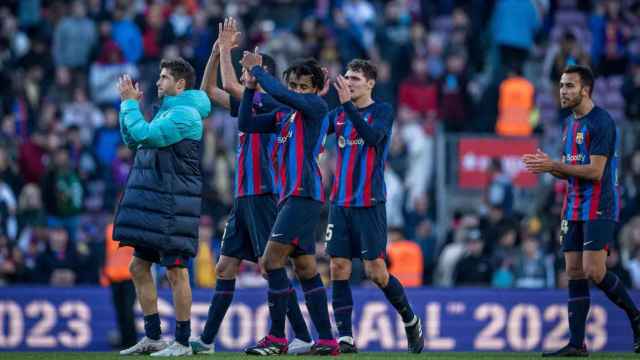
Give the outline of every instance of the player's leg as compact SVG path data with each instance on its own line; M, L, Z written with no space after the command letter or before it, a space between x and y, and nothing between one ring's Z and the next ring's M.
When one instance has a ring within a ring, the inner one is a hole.
M361 250L360 255L364 262L366 276L380 288L387 299L400 315L404 323L410 352L420 353L424 346L424 341L421 320L415 313L408 301L404 288L398 279L389 273L385 262L387 237L386 232L386 212L384 204L379 204L373 207L367 208L353 209L353 214L349 224L354 237L359 241Z
M192 294L190 286L188 270L186 266L188 263L188 257L178 256L176 260L172 259L170 260L173 265L167 268L167 277L171 286L175 311L176 317L175 341L185 347L188 347L189 353L191 350L189 342L190 332L190 319L192 300Z
M349 281L352 271L352 258L360 256L360 249L358 241L351 241L354 239L348 234L347 227L347 223L348 209L334 205L332 205L330 210L328 223L325 237L326 251L330 258L330 265L332 285L332 299L335 321L338 329L339 337L338 341L341 353L356 353L357 349L353 339L352 324L353 299Z
M303 247L305 254L296 256L294 259L296 274L300 281L305 297L306 304L311 318L318 333L319 339L310 350L309 354L318 355L337 355L340 351L337 343L333 336L328 309L328 303L326 291L321 279L320 275L317 270L317 265L315 255L309 246L315 246L310 240L309 245ZM312 252L312 254L307 253Z
M263 262L266 273L269 288L268 293L268 301L271 320L271 327L267 336L260 341L257 345L247 348L245 352L250 355L257 355L262 356L284 354L287 352L287 347L288 343L285 334L285 324L290 284L289 280L286 273L285 266L289 255L293 250L293 246L288 244L270 240L267 244L263 258Z
M153 262L159 262L159 254L153 250L139 247L135 251L131 262L129 268L134 284L137 297L142 309L144 317L144 323L145 337L133 346L120 352L120 355L132 355L147 354L165 349L167 345L165 341L161 340L161 333L160 320L157 308L157 291L151 271L151 266Z
M204 344L199 344L192 340L191 345L195 353L213 353L213 342L216 337L221 324L229 307L232 302L235 290L236 277L241 263L241 259L229 256L221 255L216 266L216 271L217 279L215 292L208 311L208 316L202 333L200 337L200 342Z
M617 275L610 271L607 271L606 264L607 252L605 247L613 241L615 226L614 221L600 220L589 221L585 225L585 236L584 251L582 261L585 274L612 302L625 311L629 319L634 335L634 352L640 352L640 312Z
M131 274L135 287L137 297L142 309L144 320L145 335L149 338L155 340L159 340L161 335L160 322L157 306L157 291L151 271L152 261L146 260L140 257L134 256L129 266L129 270ZM136 252L139 252L137 248Z
M566 221L563 219L561 227L561 240L564 253L566 271L569 279L568 286L568 305L570 337L569 344L559 350L542 354L545 357L588 356L584 342L587 316L590 306L590 297L588 280L583 270L582 258L583 242L583 222Z
M253 254L257 257L262 274L266 277L266 272L264 268L263 254L277 215L277 199L275 195L270 194L249 197L243 201L248 202L243 211L242 218L249 236L253 250ZM288 353L306 352L312 344L312 341L298 302L298 298L294 288L290 286L287 307L287 311L286 316L291 324L295 335L294 341L289 344Z
M352 325L353 298L349 281L352 271L352 262L350 258L337 257L331 256L330 265L332 285L332 303L334 311L334 318L338 329L339 339L338 338L341 353L353 353L357 352L353 338Z
M253 251L249 234L245 231L242 220L243 208L246 201L242 198L236 199L227 221L222 238L221 255L216 266L216 273L217 279L215 292L210 305L204 329L199 339L191 340L191 346L194 352L208 354L214 351L213 343L225 315L233 299L235 288L235 281L241 261L245 259L256 261Z

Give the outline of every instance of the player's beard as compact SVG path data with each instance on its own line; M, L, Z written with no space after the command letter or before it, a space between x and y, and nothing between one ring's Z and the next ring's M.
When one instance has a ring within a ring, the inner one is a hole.
M579 94L577 95L573 99L567 100L567 103L561 108L566 109L568 109L572 111L578 106L579 106L583 99L583 95Z

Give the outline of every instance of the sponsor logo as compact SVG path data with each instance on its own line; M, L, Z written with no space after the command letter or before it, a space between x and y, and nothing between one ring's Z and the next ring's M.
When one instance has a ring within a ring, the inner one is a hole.
M291 138L293 135L293 131L291 130L290 129L286 136L278 136L276 140L279 144L283 144L287 142L289 138Z
M346 146L355 146L364 145L364 141L362 138L350 139L346 139L342 136L341 135L338 139L338 145L340 148L344 148Z
M586 157L582 154L577 154L575 155L571 154L568 154L564 155L565 162L573 162L571 161L582 162L585 158Z

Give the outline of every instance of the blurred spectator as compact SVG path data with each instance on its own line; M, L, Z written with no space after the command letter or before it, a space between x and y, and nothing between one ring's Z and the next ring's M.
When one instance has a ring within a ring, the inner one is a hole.
M37 257L35 274L37 282L58 287L67 287L72 286L76 283L77 273L77 254L73 245L69 240L69 235L67 231L64 227L54 226L50 226L49 235L49 239L43 252Z
M6 236L9 240L14 241L16 240L18 230L18 226L16 217L17 207L16 195L7 183L0 179L0 235Z
M515 282L515 286L521 288L544 288L548 286L547 282L546 267L540 248L539 240L534 237L530 236L524 239L522 243L522 251L515 264L514 270Z
M42 201L42 195L39 186L34 183L29 183L23 187L18 200L18 211L17 215L19 232L22 236L24 230L30 231L39 224L44 224L46 221L46 215Z
M513 208L515 196L514 191L514 186L512 178L502 169L502 160L499 158L492 158L487 170L488 180L488 184L485 196L485 200L489 206L493 206L500 207L506 215L511 214Z
M106 248L104 268L102 272L101 281L101 286L110 286L111 289L112 299L116 314L116 321L119 329L120 341L119 347L123 348L127 348L135 344L137 338L134 320L134 305L136 298L135 288L129 270L129 265L133 256L134 249L131 247L119 247L119 243L113 240L112 235L113 229L113 225L111 222L105 229L105 244Z
M499 87L498 112L498 116L496 124L496 134L503 136L518 136L522 137L531 135L535 126L533 114L535 103L535 89L533 84L522 75L522 68L514 68L509 71L506 79L502 81Z
M76 125L71 125L66 130L66 135L67 143L66 147L69 151L71 166L71 168L76 169L82 183L85 184L94 179L98 174L98 163L96 158L92 152L88 142L84 142L81 137L81 129Z
M142 56L143 52L142 35L139 28L137 26L130 18L130 6L125 2L117 2L113 12L112 33L113 39L118 46L123 52L125 61L131 63L136 63Z
M392 228L388 230L388 236L389 242L387 248L387 258L389 265L389 272L397 278L404 287L417 287L422 285L423 276L424 262L422 251L419 245L412 241L405 239L401 230L397 228Z
M112 164L116 157L117 151L120 144L123 144L120 133L118 121L118 114L115 108L107 107L109 108L105 108L105 120L104 125L96 129L93 141L93 151L97 157L99 163L102 169L103 174L108 173L106 170L111 169Z
M544 11L539 0L498 0L495 7L492 19L491 30L491 34L495 45L499 52L500 68L495 69L497 74L503 73L507 69L511 69L515 68L522 69L524 63L527 59L534 43L534 39L535 35L542 23L542 18Z
M599 74L604 76L617 75L621 75L625 72L628 60L628 51L627 46L631 33L630 28L623 16L623 11L621 2L617 0L607 0L596 3L596 10L590 21L590 28L593 36L592 49L592 58Z
M86 10L84 1L75 0L71 5L71 14L63 18L56 26L53 37L53 56L56 65L73 68L84 67L88 64L90 52L97 39L95 25L92 20L86 16Z
M448 243L444 245L442 250L438 257L438 263L435 271L434 280L434 284L441 286L450 287L454 285L454 279L456 267L462 257L465 255L466 243L467 238L474 235L469 233L476 231L479 224L479 220L476 215L471 214L462 216L458 219L454 219L452 226L451 236Z
M13 283L18 283L24 281L24 266L22 254L18 248L10 243L9 240L5 234L0 233L0 286L6 286Z
M44 178L42 183L43 197L48 216L48 222L49 226L63 226L66 231L66 235L74 241L78 224L78 215L82 209L84 192L80 177L76 169L73 168L69 157L69 152L64 147L54 150L52 163Z
M628 120L636 121L636 122L640 121L640 56L633 57L633 59L624 80L622 91L625 101L625 114Z
M400 110L405 106L421 115L433 119L437 117L439 111L438 106L438 84L435 78L428 74L427 70L427 61L423 57L415 56L411 62L411 73L408 78L403 81L400 85L398 98Z
M481 233L478 229L472 229L467 232L465 242L465 254L458 262L455 267L453 279L456 286L489 286L492 280L493 268L489 259L483 253L483 247L484 245Z
M553 47L548 51L549 59L551 59L549 74L549 78L554 87L555 94L557 94L557 85L559 84L560 78L565 68L572 65L578 65L590 66L590 62L589 55L583 50L574 33L566 29L558 45Z
M104 121L104 115L97 106L89 101L86 90L80 86L75 88L73 102L64 105L62 111L62 122L64 126L68 128L69 126L74 125L79 129L81 143L88 146L92 140L92 136L95 130L103 125Z
M443 79L440 84L439 94L440 98L440 107L441 116L447 131L458 132L471 130L471 122L469 116L469 111L471 107L471 100L467 90L467 80L465 70L467 66L465 57L462 53L458 52L447 55L446 62L446 69Z
M194 261L194 275L196 286L204 288L214 288L216 283L216 260L211 246L213 238L213 221L209 216L205 215L201 217L198 235L199 235L198 251Z
M628 157L626 165L627 170L620 181L622 193L622 200L621 221L625 222L630 218L640 213L640 148L638 148Z
M9 156L8 149L0 145L0 178L2 182L9 186L13 193L17 193L20 189L22 185L22 178L18 171L17 165L15 162L16 158L10 158Z

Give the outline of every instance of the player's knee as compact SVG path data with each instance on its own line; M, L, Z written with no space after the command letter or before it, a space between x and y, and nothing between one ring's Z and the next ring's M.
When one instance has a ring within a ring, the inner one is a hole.
M350 278L351 272L351 266L350 262L346 264L346 261L342 261L334 259L333 258L330 264L331 278L334 280L345 280Z
M150 271L150 268L146 261L139 260L138 258L134 257L130 263L129 266L129 271L133 278L138 278L143 277L146 273Z
M567 274L570 280L573 280L582 279L586 277L585 273L582 268L581 266L577 266L573 265L575 266L567 266Z
M387 285L389 276L386 267L373 265L374 266L366 266L365 269L366 276L379 287L384 287Z
M601 282L603 277L604 277L606 271L605 267L590 265L585 265L583 271L585 275L588 279L593 281L597 283Z
M228 280L235 279L237 274L238 268L237 264L232 260L225 257L221 257L221 259L216 266L216 273L218 278Z
M308 264L304 263L302 264L296 264L295 268L295 272L298 278L301 279L310 279L314 277L316 275L317 271L316 267L311 264Z
M167 278L172 288L179 285L183 282L188 280L188 276L184 268L177 267L174 267L167 269Z

